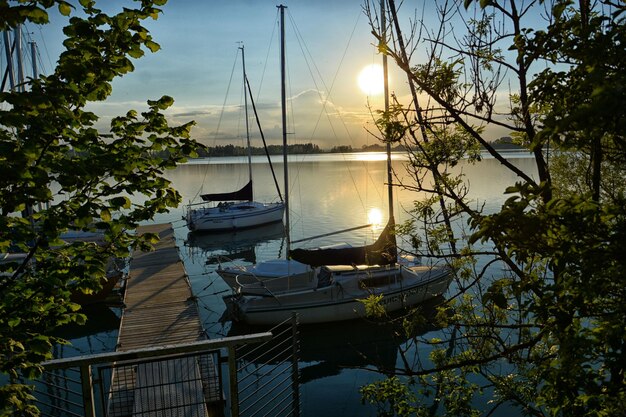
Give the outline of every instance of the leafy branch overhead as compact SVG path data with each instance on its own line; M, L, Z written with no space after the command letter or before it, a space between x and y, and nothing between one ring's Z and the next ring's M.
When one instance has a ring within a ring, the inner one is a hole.
M408 94L394 96L393 112L381 116L378 127L409 149L407 172L411 179L401 185L416 194L411 220L396 230L414 243L414 252L428 262L447 262L457 271L456 285L440 306L435 322L439 327L436 339L406 334L422 354L416 363L402 351L402 367L384 373L391 377L362 388L363 400L379 406L379 415L491 415L506 407L531 416L583 416L622 415L626 402L625 340L626 263L622 254L626 240L625 133L626 7L623 2L603 1L443 1L422 5L427 11L406 11L408 3L386 0L386 19L381 19L378 2L366 2L365 8L380 53L385 53L405 77ZM500 190L505 199L500 207L491 207L475 193L461 168L478 163L487 154L515 179ZM498 128L526 150L531 169L522 170L495 145L488 133ZM414 315L405 317L404 329L413 329ZM369 310L376 313L376 299L366 300Z
M129 110L126 114L112 119L109 132L100 132L95 127L100 117L86 109L88 102L106 100L112 90L112 80L133 72L136 59L148 52L157 52L159 47L143 24L146 19L158 19L164 0L144 0L115 14L107 14L96 8L95 1L82 0L78 3L54 0L42 0L22 3L3 0L0 4L0 29L8 31L23 23L46 24L53 7L70 19L65 29L64 49L52 74L22 81L25 88L0 92L0 170L1 184L0 253L19 252L25 255L17 261L0 263L0 372L9 375L11 382L0 389L0 415L36 413L25 401L31 389L19 383L21 377L32 378L40 372L38 363L51 357L51 346L62 341L49 335L55 328L66 323L84 321L78 306L70 301L70 294L77 291L92 292L99 289L110 258L125 258L134 247L148 248L155 236L136 237L133 232L137 225L178 205L182 197L164 176L165 172L195 153L200 146L189 135L194 122L172 127L162 112L172 106L174 100L167 96L148 101L145 111ZM62 238L67 231L97 231L103 234L102 243L80 242L66 243Z

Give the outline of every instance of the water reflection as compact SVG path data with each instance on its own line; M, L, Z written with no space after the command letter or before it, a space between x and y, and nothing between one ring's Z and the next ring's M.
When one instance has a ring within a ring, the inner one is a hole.
M408 340L436 329L432 324L432 319L436 313L436 306L442 303L443 298L439 297L419 306L424 324L416 328L408 335L402 325L401 316L397 314L388 320L376 320L363 318L343 322L300 325L298 329L299 347L299 362L300 384L308 384L325 378L338 376L347 369L375 368L383 373L388 373L395 369ZM242 323L233 323L226 336L235 336L270 331L269 327L247 325ZM252 345L258 365L273 363L282 360L271 354L265 355Z
M60 337L71 341L71 345L56 345L53 352L55 357L69 357L94 353L108 352L114 350L118 332L121 312L119 308L111 308L104 304L95 304L87 306L81 308L81 313L85 314L87 318L86 323L82 325L71 323L60 328L54 332L54 336Z
M289 166L290 184L290 210L292 239L296 240L315 235L367 224L369 209L378 208L384 215L383 224L387 218L386 160L368 160L336 154L295 156ZM247 177L247 165L241 162L200 164L197 160L194 164L181 165L176 170L166 173L174 186L181 194L184 202L194 201L203 190L212 189L216 184L243 185ZM517 179L515 175L502 167L499 161L487 157L474 165L463 161L453 169L453 173L462 174L469 189L469 196L477 207L484 205L488 211L497 210L508 196L504 194L506 187L514 184ZM259 162L252 165L255 181L255 198L267 201L277 198L274 183L268 168ZM414 201L424 199L425 195L395 186L394 191L395 216L399 223L411 217L407 212L413 208ZM529 175L536 177L536 167L533 159L522 153L512 153L508 156L511 162ZM328 239L318 245L346 242L356 245L362 245L375 236L363 232ZM393 166L398 180L410 184L412 180L406 169L406 158L404 154L394 154ZM281 169L277 169L278 181L282 184Z
M284 238L284 227L282 223L274 223L254 228L222 233L209 233L189 232L186 240L185 245L191 249L191 256L198 256L206 258L207 263L213 264L224 261L237 260L252 263L257 262L255 249L259 245L263 243Z

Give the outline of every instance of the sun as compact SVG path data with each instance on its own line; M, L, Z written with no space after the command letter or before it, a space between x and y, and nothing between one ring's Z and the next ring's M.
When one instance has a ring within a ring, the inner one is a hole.
M373 96L382 94L384 90L384 75L382 66L378 64L370 64L363 68L360 72L357 79L360 89L369 96Z

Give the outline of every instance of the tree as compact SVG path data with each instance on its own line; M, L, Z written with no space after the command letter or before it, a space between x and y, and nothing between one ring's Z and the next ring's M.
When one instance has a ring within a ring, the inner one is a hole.
M456 272L456 290L440 308L438 323L446 330L450 340L421 340L434 346L428 364L395 370L393 377L363 388L364 400L380 405L382 415L488 415L503 404L517 406L523 415L591 416L622 415L626 406L626 304L626 262L622 254L626 238L626 204L623 181L625 171L626 51L624 47L626 6L623 2L585 1L437 1L438 27L416 18L406 25L394 0L389 0L386 15L390 28L381 26L381 16L371 3L364 5L380 52L388 55L407 77L411 101L402 104L395 96L390 110L380 114L381 132L401 132L395 138L411 149L408 169L414 182L402 185L431 196L415 203L414 220L397 230L412 235L416 251L426 259L446 259ZM502 191L511 195L497 213L487 213L467 198L470 184L449 171L463 157L471 163L480 159L479 146L517 176L518 181ZM532 154L538 174L537 180L515 167L489 143L485 128L496 125L509 131L514 140ZM472 404L483 392L490 398L481 411ZM508 103L501 103L502 92L508 93Z
M0 199L2 210L0 221L0 253L17 251L26 254L22 261L0 263L0 370L10 381L0 388L0 415L35 415L39 411L29 403L31 389L22 381L38 377L41 373L40 362L50 358L52 344L65 342L49 335L62 324L85 321L79 306L69 300L74 291L92 292L98 289L108 261L111 257L124 258L135 248L147 249L157 236L136 237L133 232L139 223L178 205L181 198L162 174L194 153L199 145L189 135L192 122L179 126L170 126L161 111L172 105L174 99L167 97L148 101L147 110L141 113L131 110L111 121L110 134L102 135L94 128L98 116L84 109L89 102L104 100L111 94L113 79L134 71L132 59L140 58L146 49L155 52L160 48L142 24L146 18L156 19L165 0L144 0L115 14L108 15L97 9L93 1L81 0L77 10L68 2L61 0L37 0L13 3L3 0L0 4L0 29L7 32L25 22L41 25L48 22L48 11L55 7L70 20L65 29L65 47L52 74L24 81L23 88L0 93ZM60 238L65 231L103 231L104 245L81 242L65 244ZM143 203L131 202L131 196L142 196Z

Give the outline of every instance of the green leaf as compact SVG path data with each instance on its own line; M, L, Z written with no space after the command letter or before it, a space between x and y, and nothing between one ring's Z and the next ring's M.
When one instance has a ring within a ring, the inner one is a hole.
M489 288L482 298L483 304L487 304L491 302L498 307L502 309L506 309L508 305L507 299L503 291L502 285L502 281L495 281Z
M568 5L568 2L556 2L558 3L554 6L552 11L553 15L557 20L561 18L562 14Z
M111 219L111 215L110 211L106 209L102 209L100 213L100 217L106 222L110 221Z
M121 197L116 197L112 199L111 199L110 203L112 207L119 208L129 209L131 206L131 202L129 198L124 196L119 196Z
M38 354L45 355L49 354L51 346L50 339L46 336L41 335L31 340L28 346L30 351Z
M49 22L49 17L48 13L44 10L39 8L34 8L28 11L28 18L34 23L40 24L44 24Z
M136 45L129 50L128 54L132 57L136 59L141 58L144 54L143 50Z
M83 314L77 314L75 318L75 322L79 325L85 325L87 321L87 317ZM75 308L74 311L77 311L81 309L80 305L76 304L74 304Z
M68 3L64 2L60 2L62 3L59 3L58 8L59 12L64 16L69 16L71 12L71 7Z
M158 101L158 108L162 110L164 110L168 108L174 104L174 99L170 96L163 96Z
M158 43L151 41L147 41L146 40L145 45L150 51L154 53L160 50L160 46Z

